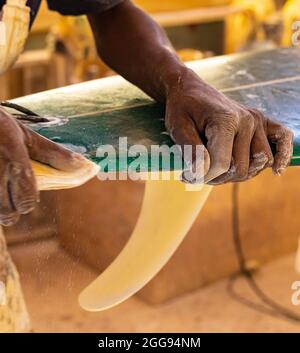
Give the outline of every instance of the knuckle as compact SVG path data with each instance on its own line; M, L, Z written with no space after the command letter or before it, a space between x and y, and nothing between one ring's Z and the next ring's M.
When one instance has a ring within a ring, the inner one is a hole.
M291 129L284 127L285 134L286 136L289 140L293 140L294 137L294 133Z
M255 109L250 108L252 109L249 109L250 114L256 119L261 121L266 120L266 118L262 112L254 108Z
M212 121L208 127L206 131L206 134L207 138L213 137L213 136L218 134L225 135L230 135L235 134L238 129L238 124L234 119L228 118L229 119L222 120Z
M256 109L251 109L249 110L253 117L255 122L255 127L256 125L257 129L262 129L260 130L266 131L267 129L268 124L270 119L269 119L260 111Z
M222 114L224 118L225 117L229 119L238 119L239 115L237 110L230 108L226 108L222 110Z
M251 114L249 113L245 113L245 115L244 113L242 117L243 121L242 119L244 125L247 126L248 129L253 130L257 124L256 121L255 117Z
M277 129L278 132L280 132L285 135L289 135L289 136L293 135L293 133L291 129L286 126L279 123L275 122Z
M220 118L220 120L228 119L229 120L234 120L238 121L239 119L239 114L238 110L231 107L230 106L226 107L222 106L218 107L213 110L213 116L217 117L215 118Z
M9 162L9 167L10 173L12 177L17 177L22 173L23 169L23 165L21 163L17 162L11 162L10 164Z
M235 127L237 127L238 124L240 119L240 115L238 111L234 110L227 110L224 112L224 116L227 122Z
M25 190L32 187L32 186L35 182L34 174L32 168L26 164L30 161L29 160L26 162L24 161L22 162L24 163L12 161L14 162L9 162L8 165L9 176L18 182L21 182L22 186Z
M259 109L253 108L249 108L248 111L253 115L258 116L262 115L261 111L257 110Z
M294 139L294 135L293 131L286 127L281 125L278 125L274 130L272 134L270 134L270 139L276 143L276 141L280 140L282 141L286 141L286 143L292 143L293 139Z

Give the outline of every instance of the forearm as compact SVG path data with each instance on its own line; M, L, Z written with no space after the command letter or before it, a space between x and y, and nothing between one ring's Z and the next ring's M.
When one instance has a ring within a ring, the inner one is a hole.
M168 90L178 83L182 74L186 69L183 63L181 63L171 46L163 30L146 14L141 10L133 5L130 1L125 0L123 3L110 10L100 14L93 14L89 15L89 20L92 27L98 51L101 57L108 65L125 78L139 87L152 97L158 101L165 102Z

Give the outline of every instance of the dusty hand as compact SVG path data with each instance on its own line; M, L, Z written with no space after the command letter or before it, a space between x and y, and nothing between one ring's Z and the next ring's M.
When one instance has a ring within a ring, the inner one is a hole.
M185 69L179 82L174 84L168 95L166 115L166 127L172 138L179 145L193 145L204 145L204 175L204 182L215 185L230 182L237 182L246 180L255 176L268 167L272 167L274 173L280 175L289 164L292 156L293 136L291 131L278 123L271 120L258 111L244 107L228 98L224 95L202 81L191 70ZM195 160L195 148L193 148L193 172L197 172ZM273 156L270 144L274 145L276 150Z
M16 121L7 113L0 108L0 224L7 226L15 224L21 214L26 214L32 211L38 201L39 197L35 179L31 166L30 159L32 159L51 166L55 168L68 171L79 168L83 163L82 157L46 139L31 131Z

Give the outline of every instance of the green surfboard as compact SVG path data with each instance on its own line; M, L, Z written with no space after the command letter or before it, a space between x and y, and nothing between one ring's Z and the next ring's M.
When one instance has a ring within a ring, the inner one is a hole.
M16 99L14 102L32 110L42 116L50 116L50 123L41 123L30 126L40 134L50 139L84 155L89 159L98 164L102 164L103 158L98 152L105 145L113 145L117 152L115 159L116 170L122 171L128 169L135 157L126 156L122 159L123 153L120 149L119 142L119 137L127 137L128 148L134 145L141 145L147 147L147 152L141 166L142 170L148 170L152 161L148 158L151 146L174 145L166 131L164 125L164 107L154 102L140 90L118 76L83 83L40 93ZM193 62L189 65L200 77L218 89L222 91L229 97L243 104L260 110L270 117L281 122L291 128L295 133L294 148L294 154L290 165L300 165L300 49L280 49L249 53L245 53L219 57ZM151 165L152 170L162 169L159 162L155 165Z

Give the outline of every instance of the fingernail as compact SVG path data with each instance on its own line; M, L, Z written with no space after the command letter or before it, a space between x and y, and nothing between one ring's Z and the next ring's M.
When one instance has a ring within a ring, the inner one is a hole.
M195 181L195 183L203 183L204 181L204 177L205 173L204 168L204 163L202 159L201 161L197 161L193 163L191 171L190 171Z
M191 164L185 163L187 164L189 168L184 170L181 176L181 180L186 183L191 184L199 184L204 183L204 166L203 159L196 161Z
M260 171L253 171L248 173L248 178L246 179L251 179L255 177L258 173Z
M181 175L181 181L187 184L195 184L196 182L196 178L194 178L193 173L192 174L190 170L184 170L182 174Z
M273 174L276 176L282 176L285 170L286 169L282 167L280 168L279 168L275 170L273 170Z
M215 186L222 185L222 183L216 182L214 182L213 180L206 183L208 185Z
M258 174L258 172L262 170L264 168L258 167L251 167L250 169L249 167L248 176L250 178L251 178Z
M206 183L208 184L211 185L220 185L226 183L230 181L234 178L236 172L236 168L234 165L230 167L230 168L226 173L221 176L219 176L214 179L213 179Z

